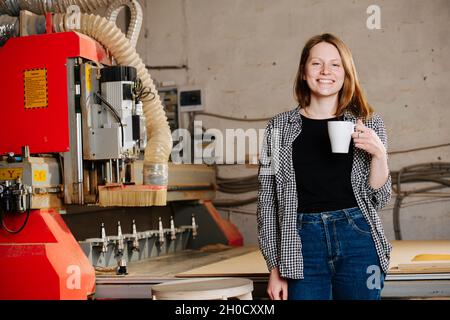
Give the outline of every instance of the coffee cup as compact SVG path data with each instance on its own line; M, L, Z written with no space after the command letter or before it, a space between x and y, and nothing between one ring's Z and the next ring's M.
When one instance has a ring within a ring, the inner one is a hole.
M328 124L328 132L330 140L333 153L348 153L351 139L355 128L355 124L351 122L347 121L328 121L327 126Z

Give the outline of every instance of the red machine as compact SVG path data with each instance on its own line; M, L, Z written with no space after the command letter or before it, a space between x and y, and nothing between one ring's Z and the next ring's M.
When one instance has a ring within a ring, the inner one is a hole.
M14 38L10 39L0 50L0 91L2 95L2 107L0 113L2 121L0 128L0 155L13 152L20 155L22 146L28 145L32 153L49 153L69 151L69 112L68 107L69 85L75 85L68 82L68 76L67 63L68 59L83 58L98 62L105 63L109 62L103 47L87 36L73 32L67 32Z
M98 205L100 188L132 188L141 183L142 169L137 164L147 142L142 100L152 91L143 87L135 66L112 65L111 59L100 44L87 36L74 32L65 32L10 38L0 50L0 92L2 99L0 110L0 208L0 299L87 299L95 293L95 272L93 266L110 267L116 263L120 274L124 273L127 261L135 261L177 250L186 245L190 230L196 235L197 226L193 216L191 226L187 221L196 209L204 218L203 236L196 239L198 247L213 238L232 246L242 246L242 236L234 225L223 220L210 202L201 205L177 209L177 215L184 225L178 229L171 220L171 228L163 228L161 217L158 223L158 230L136 231L135 224L131 234L123 235L119 222L116 236L107 236L102 225L102 238L88 238L84 241L77 242L61 217L60 208L71 205ZM175 185L175 191L185 188L175 200L203 199L199 192L197 178L191 174L179 178L181 182ZM205 173L205 198L209 200L212 181ZM209 237L207 232L218 233Z
M2 227L0 231L0 299L86 299L95 292L95 273L94 269L60 216L58 208L62 206L61 194L71 198L64 185L75 173L62 173L56 159L59 154L66 158L65 164L76 163L73 140L72 114L76 113L77 84L80 80L72 76L74 65L81 60L110 64L107 54L98 43L86 36L72 32L12 38L0 49L0 91L2 98L0 113L1 124L0 129L0 155L6 155L0 163L0 192L2 203ZM68 186L69 192L73 193L76 187ZM21 226L26 226L18 233L6 232L20 230ZM27 154L28 147L34 156Z

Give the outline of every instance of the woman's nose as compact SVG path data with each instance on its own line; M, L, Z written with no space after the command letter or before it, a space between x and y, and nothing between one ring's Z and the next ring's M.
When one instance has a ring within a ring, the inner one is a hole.
M321 72L323 74L329 74L329 69L327 65L328 64L323 64L323 66Z

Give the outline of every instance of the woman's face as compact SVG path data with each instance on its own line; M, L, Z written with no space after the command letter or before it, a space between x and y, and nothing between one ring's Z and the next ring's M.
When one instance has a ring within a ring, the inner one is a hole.
M326 42L322 42L315 45L310 51L309 57L306 62L304 80L306 80L311 91L311 95L315 95L319 97L326 97L338 94L343 85L345 76L345 72L339 52L335 46Z

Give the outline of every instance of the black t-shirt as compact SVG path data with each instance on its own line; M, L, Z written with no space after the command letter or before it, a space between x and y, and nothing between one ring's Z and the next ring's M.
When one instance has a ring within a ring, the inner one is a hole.
M302 131L293 143L293 150L292 154L296 180L298 199L298 207L297 212L310 213L315 213L327 211L333 211L358 206L351 185L351 174L353 158L353 138L348 153L332 153L330 140L328 135L327 122L333 120L337 120L337 118L315 120L301 115L302 119Z

